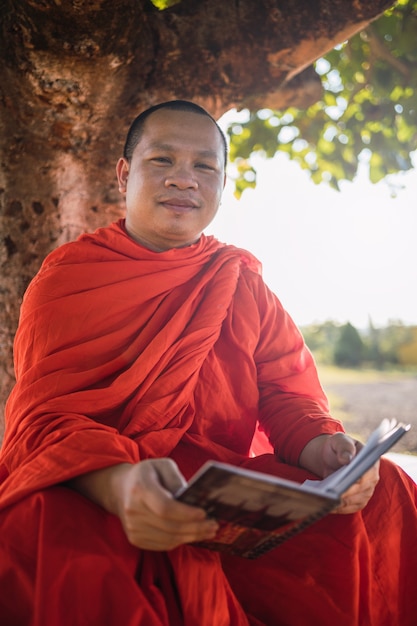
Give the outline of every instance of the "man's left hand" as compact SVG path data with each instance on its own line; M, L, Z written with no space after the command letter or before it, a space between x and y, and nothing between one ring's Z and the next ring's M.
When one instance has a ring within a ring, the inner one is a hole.
M362 444L343 433L336 433L332 435L322 435L315 438L306 445L300 456L300 465L305 468L315 473L323 478L350 462L361 448ZM353 485L343 494L341 505L333 512L346 514L354 513L363 509L369 501L373 494L379 479L379 461L369 470Z

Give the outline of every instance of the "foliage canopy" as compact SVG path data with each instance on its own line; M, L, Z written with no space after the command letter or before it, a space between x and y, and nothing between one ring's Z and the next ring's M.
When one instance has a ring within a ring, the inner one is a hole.
M231 124L228 129L230 140L230 157L236 168L236 196L240 196L244 189L256 186L256 171L250 157L257 152L270 159L279 151L287 152L289 158L298 162L316 184L326 182L337 190L341 180L354 180L360 161L368 163L370 181L376 183L390 174L410 170L413 166L410 154L417 147L417 0L399 0L397 4L365 29L315 63L315 68L322 80L323 92L322 99L304 111L293 107L284 111L264 110L247 112L248 121Z

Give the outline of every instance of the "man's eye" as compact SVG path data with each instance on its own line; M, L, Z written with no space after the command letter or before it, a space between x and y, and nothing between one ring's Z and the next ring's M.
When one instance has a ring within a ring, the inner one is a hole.
M162 157L153 157L152 160L159 163L168 164L170 163L170 159L168 157L164 157L160 156Z
M213 171L215 169L212 165L205 163L197 163L196 166L197 167L199 168Z

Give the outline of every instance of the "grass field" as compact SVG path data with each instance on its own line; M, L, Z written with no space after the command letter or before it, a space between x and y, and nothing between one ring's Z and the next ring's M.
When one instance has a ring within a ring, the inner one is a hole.
M403 422L410 423L412 427L410 431L395 447L396 452L405 452L417 454L417 370L402 371L396 370L386 371L351 369L345 369L318 365L320 378L329 399L332 415L343 422L345 428L351 435L364 440L383 418L395 418Z

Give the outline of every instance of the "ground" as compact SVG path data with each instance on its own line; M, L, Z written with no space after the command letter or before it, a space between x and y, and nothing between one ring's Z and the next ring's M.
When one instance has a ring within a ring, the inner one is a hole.
M337 370L318 366L322 382L330 400L332 413L336 418L341 419L348 433L362 440L366 439L383 418L395 418L399 421L411 424L411 429L396 445L393 451L401 453L409 453L417 455L417 373L386 373L382 372Z

